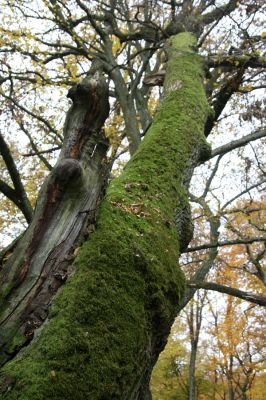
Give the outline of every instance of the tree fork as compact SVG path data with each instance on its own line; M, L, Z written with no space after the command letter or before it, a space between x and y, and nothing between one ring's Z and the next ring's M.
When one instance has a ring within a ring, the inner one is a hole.
M184 291L184 277L177 265L180 249L186 246L191 236L191 226L186 188L194 168L201 159L209 156L209 149L204 136L204 128L209 109L203 86L203 59L193 51L196 39L192 33L182 33L171 39L168 49L169 57L164 88L164 97L153 123L140 146L125 168L121 176L111 182L105 198L101 203L96 229L90 239L84 242L74 263L75 273L58 292L50 310L48 320L31 344L3 368L2 391L4 399L38 400L47 399L116 399L139 400L150 399L149 382L151 371L164 346L176 313L178 303Z

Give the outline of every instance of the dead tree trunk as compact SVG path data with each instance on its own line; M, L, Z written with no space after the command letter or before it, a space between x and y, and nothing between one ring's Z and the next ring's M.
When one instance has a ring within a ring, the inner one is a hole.
M209 149L205 142L204 127L209 110L203 86L203 59L194 53L195 37L188 33L182 33L171 39L168 49L169 58L164 86L164 98L153 123L145 138L119 178L113 180L101 205L95 231L83 244L74 263L75 272L59 290L49 311L48 320L36 333L33 341L17 356L3 367L1 390L4 399L74 399L112 399L141 400L150 398L149 381L152 368L165 344L181 296L184 290L184 278L177 265L180 249L186 246L191 237L190 215L186 189L195 165L208 154ZM36 292L42 280L41 275L52 259L61 259L62 248L69 235L63 237L75 221L94 209L101 194L103 181L95 171L105 171L104 156L105 143L101 146L99 140L90 147L90 141L74 143L68 138L70 144L64 146L61 159L43 191L42 200L47 218L37 209L33 224L27 233L28 238L17 254L23 254L13 273L13 281L8 277L5 281L18 282L8 293L21 293L19 304L29 301L27 288L20 289L32 274L34 278ZM104 95L91 103L88 112L84 103L87 83L70 94L76 103L82 106L84 121L82 132L93 123L99 128L107 115L101 111L108 109ZM83 178L87 183L87 175L82 170L95 159L90 187L83 191ZM37 252L49 261L38 271L31 267ZM84 145L88 148L82 169L76 155ZM47 251L45 245L59 230L55 249ZM84 204L84 200L94 189L98 193L93 204ZM60 212L50 206L53 199L65 201ZM74 117L70 113L66 126L76 125ZM37 307L30 303L31 315ZM15 304L7 299L4 306ZM10 316L11 321L19 305ZM88 87L94 87L91 80ZM9 273L6 267L4 276Z
M104 79L99 73L92 69L88 77L70 90L68 96L74 102L67 114L64 130L64 143L57 163L41 190L38 198L33 221L18 244L14 253L2 268L0 277L1 291L0 348L0 366L15 356L17 352L33 338L34 330L40 326L46 318L51 299L58 289L67 278L69 274L75 248L84 235L88 235L94 229L96 210L103 195L108 173L108 167L105 159L108 143L101 129L109 113L108 89ZM87 233L83 230L87 224Z

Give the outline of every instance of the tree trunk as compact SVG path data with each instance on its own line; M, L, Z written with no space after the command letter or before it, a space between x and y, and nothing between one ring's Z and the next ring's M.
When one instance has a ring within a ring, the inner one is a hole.
M228 388L229 400L234 400L235 398L234 389L232 379L229 379L228 384Z
M196 362L197 350L197 340L194 340L191 344L190 362L189 365L189 400L195 400L196 398L196 393L195 388L196 390L195 379Z
M175 316L178 302L184 291L184 278L177 265L179 250L187 245L191 237L191 225L186 189L194 167L209 151L203 132L209 109L203 86L203 60L193 50L196 40L192 34L182 33L172 39L168 49L169 58L164 90L164 98L151 127L121 176L111 182L106 196L101 204L95 232L84 242L74 263L75 272L60 289L55 297L46 322L35 334L34 340L3 368L1 388L3 399L39 400L46 399L112 399L141 400L150 399L149 382L151 371L165 343ZM76 197L84 200L88 191L82 191L81 175L86 179L76 163L71 161L71 176L77 176L79 180L71 189L64 183L60 196L66 198L66 204L59 217L55 217L57 211L48 211L47 219L34 231L34 220L28 244L36 241L33 252L27 251L29 262L34 256L36 249L47 256L46 241L53 238L54 230L64 235L65 227L61 230L61 220L71 225L76 217L93 208L81 207L82 201L76 206ZM25 280L32 272L27 262L19 274L20 282ZM60 170L55 167L53 182L64 180L65 167ZM102 168L103 152L100 152L94 171ZM88 189L92 192L95 186L103 187L95 178ZM61 248L57 247L58 252L53 253L53 258L61 257ZM95 148L84 160L84 164L93 157ZM95 122L86 117L83 123L87 126ZM71 147L70 158L80 146ZM99 113L98 128L105 118ZM53 231L48 227L54 218ZM37 272L39 278L43 270Z
M229 368L226 375L228 382L228 388L229 400L235 400L235 393L233 381L233 356L234 355L230 354L229 361Z

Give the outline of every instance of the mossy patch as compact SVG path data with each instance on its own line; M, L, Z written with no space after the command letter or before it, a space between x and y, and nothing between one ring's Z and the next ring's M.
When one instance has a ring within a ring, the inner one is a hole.
M3 399L37 400L48 399L91 399L96 400L129 398L134 386L140 385L143 374L151 369L162 347L173 321L178 301L184 290L184 278L177 264L182 232L177 232L175 224L176 214L184 211L184 205L188 202L183 180L184 175L191 166L191 159L197 155L202 147L206 146L203 131L208 108L202 84L202 61L189 47L194 40L191 34L180 34L172 43L166 82L166 92L154 122L138 150L127 165L122 175L111 183L105 199L101 205L96 231L89 240L84 243L75 262L76 272L58 293L51 309L48 323L43 327L39 337L14 360L4 368L5 375L12 378L11 390L3 393ZM181 88L168 92L167 85L177 80L182 82Z

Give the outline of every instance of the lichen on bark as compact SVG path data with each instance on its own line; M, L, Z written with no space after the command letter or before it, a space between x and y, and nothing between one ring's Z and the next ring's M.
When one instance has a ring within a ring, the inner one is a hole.
M201 57L194 52L195 38L191 33L182 33L171 39L168 50L169 58L165 82L165 94L154 121L145 138L119 178L113 180L101 205L96 230L89 240L84 243L75 262L75 273L60 290L55 299L49 315L49 319L31 345L4 368L3 399L37 400L50 399L148 399L148 387L151 370L165 344L185 283L184 277L178 266L179 249L187 235L189 219L187 192L186 188L192 171L202 153L208 149L204 135L204 126L209 110L203 87L203 63ZM185 210L186 215L177 232L176 221Z

